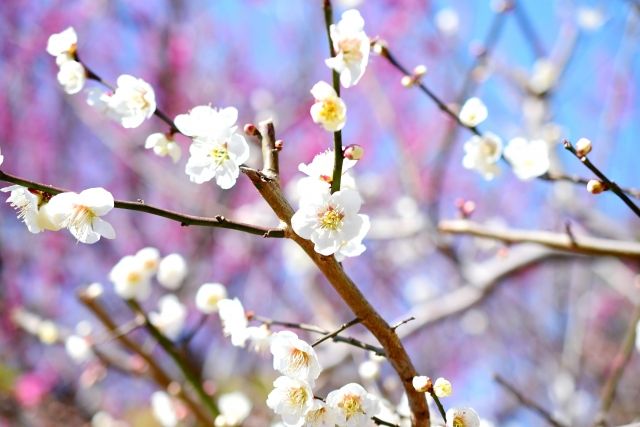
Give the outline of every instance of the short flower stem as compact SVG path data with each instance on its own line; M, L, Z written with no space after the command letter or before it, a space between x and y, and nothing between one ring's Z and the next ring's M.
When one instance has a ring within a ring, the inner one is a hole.
M343 162L342 136L341 131L334 132L334 166L331 185L331 193L333 193L340 190ZM324 0L323 5L325 24L329 44L329 48L331 57L336 55L331 37L330 30L333 20L333 16L331 2L330 0ZM340 96L340 82L338 73L334 70L332 70L332 85L338 97Z
M191 369L180 354L172 342L153 325L138 302L134 300L127 300L127 303L134 313L138 315L144 316L145 322L145 327L150 334L154 337L159 344L171 358L178 367L186 379L192 386L214 419L216 418L219 412L210 395L206 393L199 378Z

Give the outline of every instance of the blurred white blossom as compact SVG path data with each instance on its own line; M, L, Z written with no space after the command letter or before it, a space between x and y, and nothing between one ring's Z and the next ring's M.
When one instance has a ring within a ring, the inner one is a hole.
M153 149L153 152L158 156L163 157L168 156L172 159L173 163L177 163L180 160L182 152L180 146L175 141L172 136L160 132L156 132L148 136L145 142L145 149Z
M152 412L157 421L164 427L174 427L178 425L178 415L172 398L164 391L156 391L151 396L151 402Z
M504 156L511 165L516 176L522 180L529 180L544 174L548 171L550 165L548 144L546 141L539 139L528 141L520 136L509 141L508 145L504 148Z
M438 30L445 36L449 37L454 35L458 32L459 28L459 18L458 14L455 9L449 8L443 8L438 11L435 16L435 24Z
M466 126L470 127L474 127L480 124L485 121L488 116L488 110L482 100L476 97L472 97L467 100L463 105L460 111L458 116L461 122Z
M49 54L55 57L59 65L67 60L72 58L76 52L78 40L77 35L73 27L69 27L59 33L52 34L48 39L46 50Z
M137 252L135 256L142 265L143 270L146 272L149 277L156 273L158 269L160 261L160 253L157 248L151 247L145 247Z
M600 28L605 22L605 18L601 10L593 7L582 6L578 8L576 17L578 25L584 30L589 31L594 31Z
M550 60L546 58L542 58L535 61L533 68L528 84L529 90L536 94L541 95L553 88L559 76L559 71L556 65Z
M109 279L114 285L114 289L117 295L125 300L134 299L142 301L148 298L151 292L150 276L145 268L144 262L139 257L128 255L120 259L116 265L110 270Z
M364 30L365 21L356 9L351 9L344 12L339 23L330 25L330 34L336 56L325 60L326 65L340 74L340 81L343 87L347 88L357 84L364 73L368 63L370 48L370 42Z
M497 135L487 132L481 137L474 134L464 145L465 155L463 159L463 166L467 169L475 170L481 174L487 180L493 179L499 172L498 162L501 158L503 145L501 140Z
M76 94L82 90L86 81L86 70L82 64L74 60L70 60L61 64L57 76L57 80L67 94Z
M243 393L238 391L238 392L227 393L220 395L217 402L220 415L216 418L215 427L237 426L241 425L251 412L252 404L248 397Z
M170 290L175 290L180 287L188 272L186 261L180 254L174 253L164 257L159 264L157 274L157 280L162 286Z
M159 312L149 312L149 321L164 334L168 338L171 340L176 340L183 330L187 315L187 309L174 294L164 295L158 302Z
M240 347L244 347L247 339L248 339L248 333L247 331L248 321L242 304L238 298L232 299L223 299L218 302L218 311L223 327L223 331L224 335L231 338L232 345Z
M205 314L211 314L218 311L218 302L227 297L226 287L219 283L206 283L201 285L196 294L195 301L197 309Z
M66 338L65 343L65 349L68 355L77 363L82 363L92 358L93 354L89 343L86 338L76 335L71 335Z

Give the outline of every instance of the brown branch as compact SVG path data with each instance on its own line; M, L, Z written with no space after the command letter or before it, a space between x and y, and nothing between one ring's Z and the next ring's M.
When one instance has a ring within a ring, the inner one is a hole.
M498 374L494 374L494 380L509 392L523 405L539 415L547 421L551 425L555 427L566 427L565 425L554 418L549 411L548 411L539 404L527 396L512 385L505 379Z
M607 425L606 420L606 416L614 401L618 384L622 378L623 374L634 351L636 339L636 328L639 321L640 323L640 305L636 305L635 309L626 331L625 336L617 355L612 361L613 367L606 381L601 394L601 406L594 426L601 427Z
M249 177L256 188L278 217L286 224L285 235L295 241L309 256L357 318L361 319L362 323L376 338L384 349L388 359L400 378L407 394L412 415L412 426L417 427L430 426L430 417L424 394L416 392L412 385L412 379L417 373L408 355L397 334L372 306L356 285L347 275L333 256L324 256L315 252L313 243L296 235L290 228L290 222L294 211L285 198L282 191L277 182L263 179L263 174L253 169L243 168L243 172Z
M139 356L147 365L152 378L162 389L167 389L171 384L176 382L158 363L155 357L135 341L127 335L120 334L120 329L95 296L85 288L78 291L77 296L79 300L105 327L110 332L114 335L124 348ZM179 388L178 397L183 400L202 425L211 425L211 421L208 416L186 391L183 387Z
M116 200L114 204L115 208L142 212L166 218L178 222L184 226L194 225L196 226L213 227L230 229L264 237L275 238L280 238L284 237L284 230L277 228L271 229L233 221L226 218L220 215L213 217L203 217L190 215L164 209L146 204L143 200L133 201L128 201ZM53 195L69 191L64 189L40 183L8 174L0 170L0 180L20 185L25 187L42 191L47 193Z
M268 119L259 124L259 132L258 134L261 141L261 145L264 162L264 166L261 172L270 179L279 179L279 157L278 153L279 151L276 147L275 128L272 120Z
M614 193L640 218L640 209L624 192L616 183L612 181L591 162L586 155L580 155L573 146L570 141L566 140L563 143L565 149L569 151L585 165L590 170Z
M572 183L586 186L590 180L590 179L585 178L574 175L565 174L552 172L547 172L547 173L537 178L550 181L566 181ZM628 195L640 199L640 189L628 187L617 187L621 188L619 189ZM605 188L605 191L609 191L609 188Z
M466 220L446 220L440 222L438 227L441 232L456 234L464 234L497 240L509 243L536 243L555 249L573 253L598 256L612 256L635 259L640 258L640 243L629 241L623 241L583 236L573 236L573 239L565 233L557 233L535 230L537 231L495 228Z

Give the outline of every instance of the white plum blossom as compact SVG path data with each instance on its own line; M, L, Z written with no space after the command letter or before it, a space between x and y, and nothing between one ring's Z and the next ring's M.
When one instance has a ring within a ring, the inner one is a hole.
M381 368L379 362L375 360L367 360L363 362L358 366L358 373L361 378L368 381L374 380L380 376L380 372Z
M187 309L174 294L170 294L162 297L159 301L159 312L149 312L149 321L164 334L168 338L171 340L176 340L180 335L184 327L187 315Z
M211 314L218 311L218 302L227 297L226 287L219 283L206 283L201 285L196 294L195 301L197 309L204 314Z
M451 383L446 378L440 377L436 379L433 385L434 394L438 397L447 397L451 395L453 391Z
M175 405L172 398L165 391L156 391L151 396L151 402L152 412L156 420L160 423L162 427L174 427L178 425L178 416Z
M74 60L70 60L61 64L57 76L57 80L67 94L76 94L82 90L86 81L86 70L82 64Z
M290 331L282 331L272 335L270 349L273 356L273 368L284 375L293 378L306 382L313 385L320 374L321 368L315 350L309 344L302 340L294 333Z
M190 157L186 165L185 170L191 181L200 184L215 178L217 185L224 189L228 189L234 186L240 171L239 166L248 160L250 154L248 145L244 137L236 132L237 128L236 123L238 115L237 109L229 107L218 110L208 106L197 106L187 114L178 115L175 119L175 124L182 133L193 138L190 148Z
M326 65L340 74L340 81L343 87L348 88L358 83L364 73L367 66L370 52L370 43L369 39L364 31L365 22L358 10L351 9L344 12L339 23L330 25L330 34L336 56L325 60Z
M66 338L65 343L65 349L68 355L72 358L74 362L80 364L90 359L93 355L90 345L86 338L76 335L71 335Z
M541 139L537 139L529 141L521 137L511 139L504 150L504 156L511 165L516 176L522 180L529 180L542 175L548 171L550 164L548 143Z
M329 191L333 178L333 170L335 162L334 150L327 150L313 157L312 162L308 164L300 163L298 167L299 171L308 175L298 180L297 185L298 194L300 198L316 193L325 191ZM343 159L341 185L342 190L347 188L356 189L355 180L348 172L358 161L345 158Z
M276 378L273 384L275 388L268 396L267 401L267 406L277 414L281 416L285 424L298 426L302 425L303 417L312 409L314 398L310 385L306 382L284 376Z
M455 9L449 8L443 8L436 13L434 21L437 28L443 35L449 37L455 35L459 30L459 18L458 14Z
M48 203L46 202L48 195L37 190L32 190L18 185L14 185L0 189L0 191L11 193L7 201L18 213L18 218L24 222L30 232L36 234L46 230L50 230L55 231L61 228L52 222L50 214L50 208Z
M156 273L159 267L160 259L160 254L157 248L151 247L145 247L137 252L135 256L142 265L142 267L146 273L149 277Z
M242 304L238 298L232 299L223 299L218 302L218 311L222 323L224 335L231 338L232 345L239 347L244 347L247 339L248 339L248 333L247 331L248 321Z
M482 100L476 97L472 97L465 102L462 107L460 111L458 116L461 122L466 126L470 127L474 127L485 121L488 116L488 111L485 105Z
M358 427L369 421L371 417L375 416L379 408L379 403L377 399L357 383L350 383L337 390L332 391L327 395L326 402L329 406L337 410L339 422L336 424L347 427Z
M293 230L300 236L313 242L315 251L323 255L330 255L337 252L352 240L358 238L361 234L362 228L366 226L365 215L358 214L362 201L358 192L351 189L344 189L331 194L327 192L317 193L301 200L300 207L292 217L291 222Z
M246 329L247 338L250 343L249 347L251 351L258 353L265 353L269 351L271 343L272 334L268 326L264 324L260 326L251 326Z
M116 235L112 226L100 217L112 210L114 206L113 195L103 188L98 187L85 190L80 193L70 192L61 193L52 197L48 204L51 221L56 227L68 228L72 235L80 242L91 244L99 241L101 236L110 239L114 239Z
M168 156L172 159L173 163L177 163L180 160L182 152L180 146L175 141L172 136L164 133L158 132L159 133L154 133L148 136L145 142L145 149L152 149L157 156L164 157Z
M414 376L412 380L412 385L415 390L421 393L424 393L428 391L432 387L432 383L431 379L427 376Z
M174 253L164 257L160 262L158 266L157 279L160 284L167 289L171 290L175 290L180 287L188 272L186 261L180 254Z
M312 88L310 92L314 96L315 102L309 111L314 122L320 125L326 130L330 132L336 132L342 129L346 122L346 106L343 100L337 94L333 87L324 81L318 81Z
M447 420L446 427L480 427L480 419L478 415L473 408L451 408L446 412L446 416Z
M502 156L503 144L501 138L494 134L488 132L481 136L473 135L464 145L465 155L463 159L463 166L467 169L475 170L483 175L484 179L489 180L493 179L499 172L498 162Z
M240 392L233 392L220 395L217 402L220 415L216 417L215 424L216 427L229 426L237 426L241 425L251 412L252 407L252 403L244 393Z
M306 427L335 427L340 417L336 409L327 405L326 403L318 399L313 399L313 405L309 411L305 416L303 425Z
M136 128L153 115L156 109L156 103L154 90L147 82L142 79L129 75L124 74L118 77L116 90L108 99L108 108L115 113L124 128Z
M552 61L546 58L540 58L534 64L532 73L528 82L528 87L534 94L541 95L547 92L554 87L559 76L559 69Z
M335 253L334 256L338 262L342 262L345 258L358 256L365 252L366 246L362 242L368 233L371 226L369 217L366 215L360 215L363 221L362 227L361 227L359 232L353 239L343 242Z
M49 54L55 57L58 64L59 65L73 58L77 49L78 37L73 27L70 27L59 33L52 34L48 39L46 50Z
M147 299L151 293L150 276L142 259L136 256L127 255L121 259L111 270L109 274L109 279L114 285L114 289L117 295L125 300L134 299L141 301Z

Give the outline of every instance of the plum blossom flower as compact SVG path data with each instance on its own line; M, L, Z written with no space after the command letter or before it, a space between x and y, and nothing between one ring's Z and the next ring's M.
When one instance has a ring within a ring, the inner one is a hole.
M488 112L487 108L484 103L480 99L476 97L472 97L465 102L462 107L460 111L458 116L461 122L466 126L470 127L474 127L485 121L488 116Z
M447 411L446 416L447 420L446 427L480 427L480 419L478 415L473 408L452 408Z
M224 189L228 189L234 186L240 171L239 166L248 160L250 154L248 145L244 137L236 132L237 128L236 123L238 113L235 108L229 107L218 110L208 106L197 106L187 114L178 115L175 119L175 124L182 133L193 138L190 148L190 157L186 165L185 170L191 181L200 184L215 178L217 185Z
M334 150L327 150L313 157L312 162L308 164L300 163L298 167L299 171L308 175L298 180L297 187L298 194L300 198L319 192L329 191L333 178L333 170L335 162ZM343 161L342 170L341 189L349 188L354 189L356 188L355 180L348 172L358 161L345 158Z
M243 348L248 338L248 334L247 330L248 322L244 309L244 308L238 298L232 299L223 299L218 302L218 311L222 323L224 335L231 338L232 345Z
M153 149L155 154L161 157L169 156L172 159L173 163L177 163L181 157L182 152L180 146L175 141L171 135L158 132L159 133L154 133L148 136L145 142L145 149Z
M147 299L151 292L150 280L150 276L144 262L138 256L127 255L121 259L111 270L109 274L109 279L114 285L114 289L117 295L125 300L134 299L141 301Z
M311 92L315 99L315 103L311 107L310 113L314 122L321 125L324 129L330 132L336 132L342 129L346 122L346 106L343 100L337 94L333 87L324 81L319 81L312 87Z
M205 314L211 314L218 311L218 302L227 297L226 287L219 283L206 283L201 285L196 294L195 301L197 309Z
M470 138L464 145L465 155L463 159L463 166L467 169L476 170L487 180L491 180L500 172L497 164L501 157L503 144L501 138L494 134L487 132L482 137L475 135Z
M98 187L85 190L80 193L70 192L61 193L52 197L48 204L51 221L56 227L68 228L72 235L80 242L91 244L99 241L101 236L110 239L115 239L115 231L111 225L100 217L112 210L114 206L113 196L105 189Z
M241 425L251 412L252 404L245 394L241 392L233 392L220 395L217 402L220 413L214 423L216 427L237 426Z
M438 377L433 385L433 389L436 396L441 397L449 397L452 393L452 385L446 378Z
M82 64L74 60L70 60L61 64L57 76L57 80L67 94L75 94L81 91L85 84L86 80L86 70Z
M321 368L315 350L309 344L302 340L294 333L290 331L282 331L272 335L270 350L274 357L273 362L273 368L284 375L306 382L312 386L320 374Z
M173 399L165 391L156 391L151 396L151 402L152 412L157 421L164 427L174 427L178 425L178 416Z
M414 376L412 380L412 384L414 389L419 392L422 393L428 392L429 390L432 386L432 380L427 376Z
M264 353L268 352L271 344L272 334L268 326L263 324L259 326L251 326L246 329L247 338L250 342L249 349L254 352L259 353Z
M157 248L151 247L146 247L140 250L134 255L142 265L142 267L146 273L149 277L156 273L159 267L160 259L160 254Z
M52 34L48 39L46 50L49 54L55 57L58 64L59 65L73 58L77 49L78 37L73 27L70 27L59 33Z
M159 301L159 312L149 312L149 321L164 334L168 338L171 340L176 340L182 331L187 317L187 309L174 294L170 294L162 297Z
M337 390L332 391L327 395L326 402L329 406L337 410L340 421L336 424L347 427L357 427L362 425L377 413L379 408L379 403L377 399L357 383L350 383Z
M529 180L542 175L548 171L550 165L549 154L549 148L546 141L539 139L528 141L520 136L509 141L508 145L504 148L504 156L511 165L516 176L522 180Z
M53 223L50 214L50 207L47 202L49 195L37 190L32 190L18 185L14 185L0 189L0 191L11 193L7 201L18 213L18 218L24 222L30 232L36 234L46 230L56 231L62 228Z
M76 363L80 364L90 359L93 355L90 345L86 338L76 335L71 335L66 338L65 343L65 349L67 353L71 358Z
M116 115L124 128L135 128L141 125L144 120L150 118L154 113L156 109L156 103L154 90L147 82L142 79L129 75L124 74L118 77L116 90L108 99L108 106Z
M293 230L300 236L313 242L315 251L323 255L332 255L361 235L362 228L366 226L365 215L358 214L362 201L357 191L350 189L344 189L331 194L327 192L317 193L301 200L300 207L293 216L291 220Z
M534 94L541 95L552 89L556 84L559 77L559 69L552 61L546 58L541 58L534 63L532 73L528 82L528 87Z
M188 272L186 261L180 254L174 253L164 257L160 262L158 266L157 279L160 284L167 289L171 290L175 290L180 287Z
M324 60L326 65L340 74L340 81L343 87L348 88L358 83L364 73L368 63L370 48L370 43L369 39L364 31L365 22L358 10L351 9L344 12L339 23L330 25L330 36L337 56Z
M314 399L311 409L306 413L303 426L308 427L335 427L339 420L339 415L336 409L327 405L326 403L318 399Z
M268 396L267 401L267 406L272 409L275 413L281 416L286 425L301 425L302 418L312 409L314 399L312 390L308 383L295 379L284 376L276 378L273 384L275 388Z
M342 243L334 255L338 262L342 262L345 258L358 256L365 252L366 246L362 242L371 228L369 216L365 215L361 215L363 222L358 234L352 239Z

